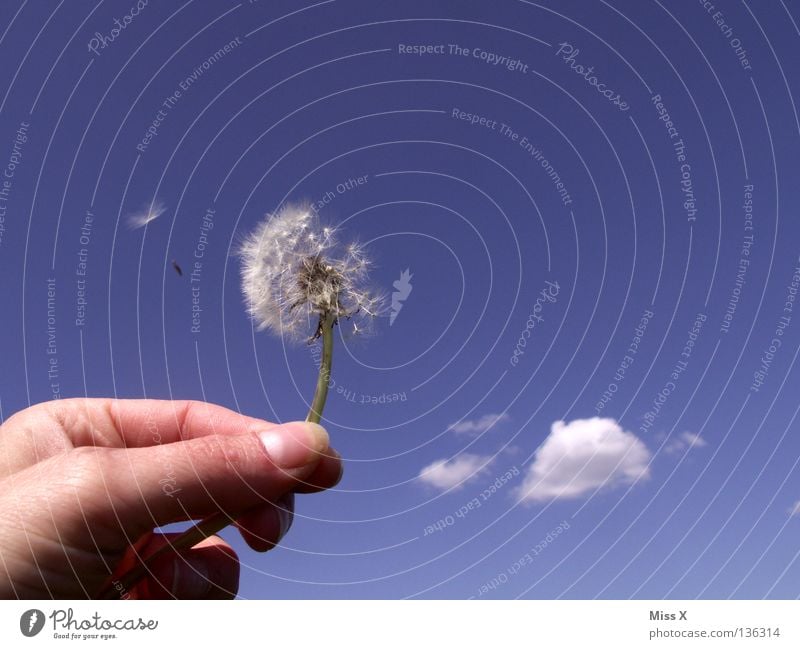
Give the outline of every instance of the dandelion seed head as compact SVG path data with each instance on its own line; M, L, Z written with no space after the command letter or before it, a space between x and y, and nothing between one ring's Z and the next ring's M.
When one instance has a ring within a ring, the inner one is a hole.
M315 330L321 318L330 314L347 333L361 334L369 330L369 321L382 312L385 298L369 288L367 271L370 266L364 247L359 244L340 245L336 228L322 225L316 213L307 205L287 205L275 213L267 216L244 241L239 252L242 258L241 280L248 311L259 330L265 330L297 340L307 339Z

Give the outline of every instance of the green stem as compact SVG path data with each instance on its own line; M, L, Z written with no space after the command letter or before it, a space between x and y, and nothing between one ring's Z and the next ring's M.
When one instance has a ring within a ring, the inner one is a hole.
M331 375L333 340L333 326L335 319L332 314L328 313L321 321L322 335L322 355L316 387L309 412L307 416L306 421L319 424L326 401Z
M205 539L217 533L233 522L232 518L222 512L218 512L207 517L184 532L173 541L160 547L119 578L113 581L99 596L103 599L113 599L122 598L139 581L151 572L153 562L160 556L168 551L176 553L193 547ZM328 314L321 320L322 355L316 387L306 422L320 423L327 397L331 374L333 342L333 327L335 320L332 314Z

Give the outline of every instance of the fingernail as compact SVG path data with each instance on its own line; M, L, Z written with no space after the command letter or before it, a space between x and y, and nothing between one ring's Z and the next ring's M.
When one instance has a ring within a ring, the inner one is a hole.
M344 470L344 464L342 460L342 456L334 449L330 449L330 453L334 458L338 460L339 464L339 469L337 477L334 482L334 486L338 484L341 480L343 476Z
M259 433L262 444L273 463L280 468L289 469L302 467L307 464L328 448L329 438L324 428L317 424L306 422L291 422Z
M280 541L288 531L293 521L294 514L293 509L293 504L294 498L292 493L278 500L275 505L278 516L280 531L278 540Z
M174 596L179 599L195 599L202 598L209 593L211 585L209 578L208 569L205 561L196 557L184 557L176 556L173 560L173 581L171 591Z

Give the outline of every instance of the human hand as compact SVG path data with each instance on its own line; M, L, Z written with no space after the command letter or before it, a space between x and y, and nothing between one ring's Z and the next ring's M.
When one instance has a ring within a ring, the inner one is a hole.
M244 539L256 552L271 549L286 532L292 521L294 493L310 493L335 486L342 474L341 457L329 447L328 435L319 425L301 422L276 425L203 402L142 400L66 399L37 405L13 415L0 428L0 598L89 598L98 596L120 574L170 540L168 535L154 533L153 528L174 522L199 519L220 510L233 516ZM233 548L214 535L188 551L165 553L155 561L148 576L120 597L143 598L231 598L238 589L239 563Z

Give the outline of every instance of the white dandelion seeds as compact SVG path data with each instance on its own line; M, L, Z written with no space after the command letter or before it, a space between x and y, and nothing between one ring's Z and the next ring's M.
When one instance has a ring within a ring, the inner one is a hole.
M163 214L166 210L166 206L160 201L154 201L145 209L128 217L128 224L131 229L137 229L143 227Z
M312 334L312 339L321 336L325 317L342 327L346 321L352 333L363 333L369 322L383 310L384 297L368 289L368 272L371 265L362 246L356 243L341 245L335 228L323 226L312 208L302 205L286 205L276 213L269 215L245 240L240 250L242 261L242 288L248 311L259 330L269 330L276 334L302 340Z

